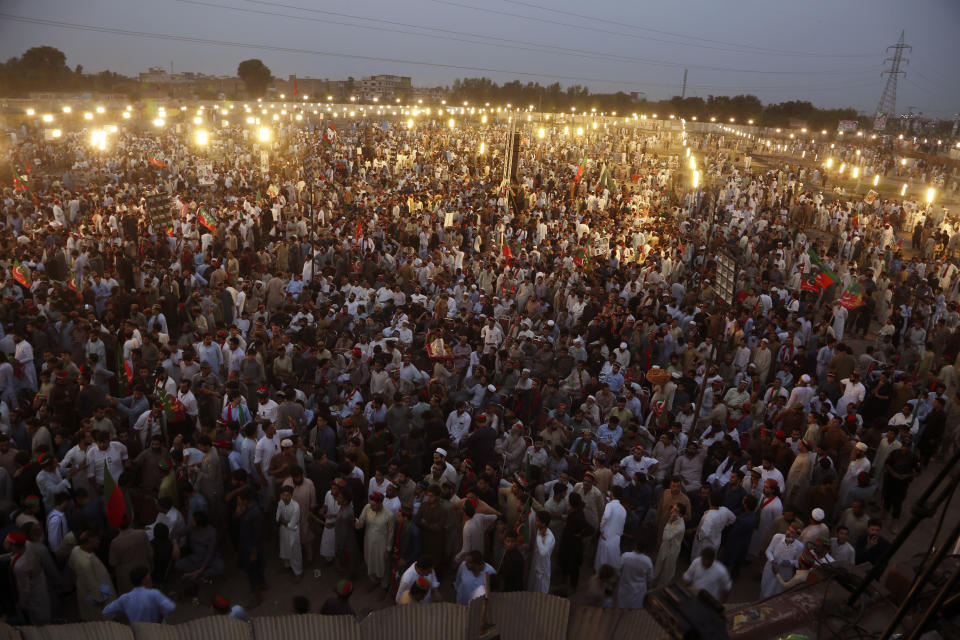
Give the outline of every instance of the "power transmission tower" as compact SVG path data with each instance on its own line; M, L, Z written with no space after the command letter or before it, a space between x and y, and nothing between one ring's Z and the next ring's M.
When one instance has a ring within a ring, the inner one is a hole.
M912 51L912 47L904 43L904 33L902 30L898 43L887 48L888 53L892 51L892 55L884 59L890 63L890 68L880 75L887 75L887 81L876 110L875 129L883 129L888 118L895 115L896 109L896 101L898 80L901 75L905 76L906 72L900 70L901 64L908 64L910 60L903 58L904 50Z

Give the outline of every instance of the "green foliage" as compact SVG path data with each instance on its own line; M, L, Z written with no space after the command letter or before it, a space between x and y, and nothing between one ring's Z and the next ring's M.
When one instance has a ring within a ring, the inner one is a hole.
M237 71L237 75L244 84L249 95L254 98L264 96L272 80L272 75L270 70L260 59L249 59L241 62L238 66Z
M569 112L572 106L580 112L593 110L623 114L642 113L666 116L672 114L687 118L695 117L701 122L715 116L718 122L736 118L739 123L752 119L759 125L787 127L794 120L804 121L812 129L833 128L840 119L857 119L856 109L820 109L805 101L795 101L766 105L755 95L692 97L681 98L677 96L661 101L637 100L627 93L593 94L584 86L572 85L563 90L559 83L543 86L536 82L511 81L500 85L485 77L457 79L451 87L447 98L455 104L465 100L473 103L503 106L508 103L524 108L530 105L539 110Z

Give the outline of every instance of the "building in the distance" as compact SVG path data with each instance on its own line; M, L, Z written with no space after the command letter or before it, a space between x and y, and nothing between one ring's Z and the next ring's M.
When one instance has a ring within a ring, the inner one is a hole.
M404 100L409 98L413 92L411 77L390 75L383 74L366 77L357 82L356 93L361 100L369 101L375 98L381 101L391 101L397 98Z

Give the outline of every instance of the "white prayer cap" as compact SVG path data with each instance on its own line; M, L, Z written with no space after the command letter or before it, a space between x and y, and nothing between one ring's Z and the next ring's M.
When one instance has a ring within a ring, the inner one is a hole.
M823 509L819 508L812 509L811 515L812 519L817 522L822 522L825 518L825 513Z
M291 447L293 446L293 442L292 440L287 438L288 439L283 439L280 444L282 448L286 448Z
M447 455L447 451L441 448L437 448L434 452L444 457L448 456Z

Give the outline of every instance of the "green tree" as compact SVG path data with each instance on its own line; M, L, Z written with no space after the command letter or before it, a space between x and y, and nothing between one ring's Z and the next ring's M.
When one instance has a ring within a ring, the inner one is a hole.
M237 75L244 84L248 93L252 97L262 97L265 93L272 79L272 74L268 67L259 59L249 59L241 62L238 66Z
M28 49L20 58L16 66L25 86L33 90L45 90L60 87L68 77L72 75L66 64L66 55L58 49L48 46L41 46Z

